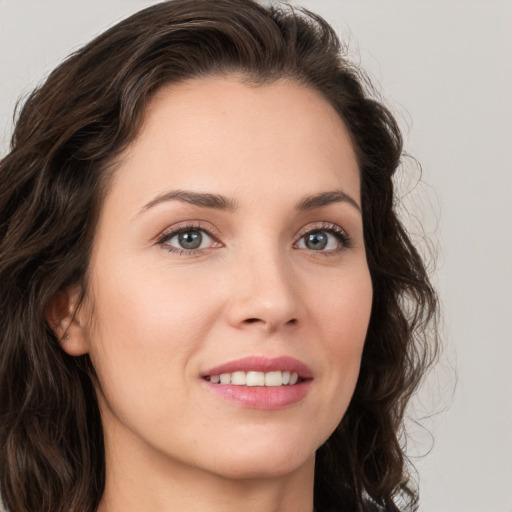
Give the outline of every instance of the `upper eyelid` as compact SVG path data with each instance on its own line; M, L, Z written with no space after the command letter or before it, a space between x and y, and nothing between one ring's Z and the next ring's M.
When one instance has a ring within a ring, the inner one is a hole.
M305 226L298 231L297 237L300 238L306 234L312 231L318 231L322 230L339 232L340 234L344 234L348 236L347 230L337 224L326 221L321 221L317 222L310 223Z
M220 232L209 223L202 221L193 220L195 221L183 221L168 227L162 231L155 237L155 242L160 243L165 240L168 240L181 232L184 232L188 230L200 230L205 232L216 241L219 242L221 237Z

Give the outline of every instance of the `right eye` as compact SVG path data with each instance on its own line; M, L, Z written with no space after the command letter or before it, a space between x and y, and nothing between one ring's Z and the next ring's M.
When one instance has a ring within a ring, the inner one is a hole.
M157 242L171 252L179 253L180 255L193 254L212 247L219 247L221 244L217 242L210 233L203 228L200 228L196 226L182 226L166 233Z

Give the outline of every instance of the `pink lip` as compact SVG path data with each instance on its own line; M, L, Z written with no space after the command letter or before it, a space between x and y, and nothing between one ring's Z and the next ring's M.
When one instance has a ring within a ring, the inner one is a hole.
M201 373L201 377L215 375L219 375L223 373L232 373L236 371L256 371L260 372L283 371L295 372L303 379L312 379L312 371L306 364L294 358L288 356L284 356L273 358L269 358L262 356L249 356L220 365Z
M203 385L224 399L242 407L255 409L274 410L286 407L301 401L307 395L312 383L312 371L307 365L296 359L286 356L271 358L252 356L226 363L211 369L201 374ZM236 371L252 371L267 372L280 370L285 371L296 372L301 378L297 384L278 387L253 387L232 385L216 384L203 378L207 376L218 375L225 373L232 373Z

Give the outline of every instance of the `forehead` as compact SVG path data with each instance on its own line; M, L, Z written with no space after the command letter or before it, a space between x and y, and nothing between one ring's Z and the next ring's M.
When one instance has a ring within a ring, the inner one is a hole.
M149 193L162 193L166 187L193 189L201 191L231 194L246 190L256 190L263 183L272 183L272 191L293 193L291 189L296 188L298 194L312 193L311 187L320 190L342 187L355 198L359 198L359 173L355 155L347 129L331 105L318 92L295 82L283 80L263 85L248 84L235 77L216 77L205 79L195 79L161 89L149 103L139 134L122 156L114 187L129 187L144 201Z

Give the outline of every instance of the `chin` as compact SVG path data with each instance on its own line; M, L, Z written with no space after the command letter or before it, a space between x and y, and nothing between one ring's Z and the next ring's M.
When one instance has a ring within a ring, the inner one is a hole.
M300 441L289 438L284 440L270 436L261 437L253 443L241 442L233 443L220 451L210 452L210 463L215 473L231 479L258 479L282 477L309 467L313 470L316 449L318 448L317 443L307 443L304 438Z
M285 477L296 472L310 469L314 470L314 453L307 456L282 452L279 456L267 457L255 456L252 458L238 458L220 462L215 469L215 473L229 479L236 480L256 480L261 479Z

